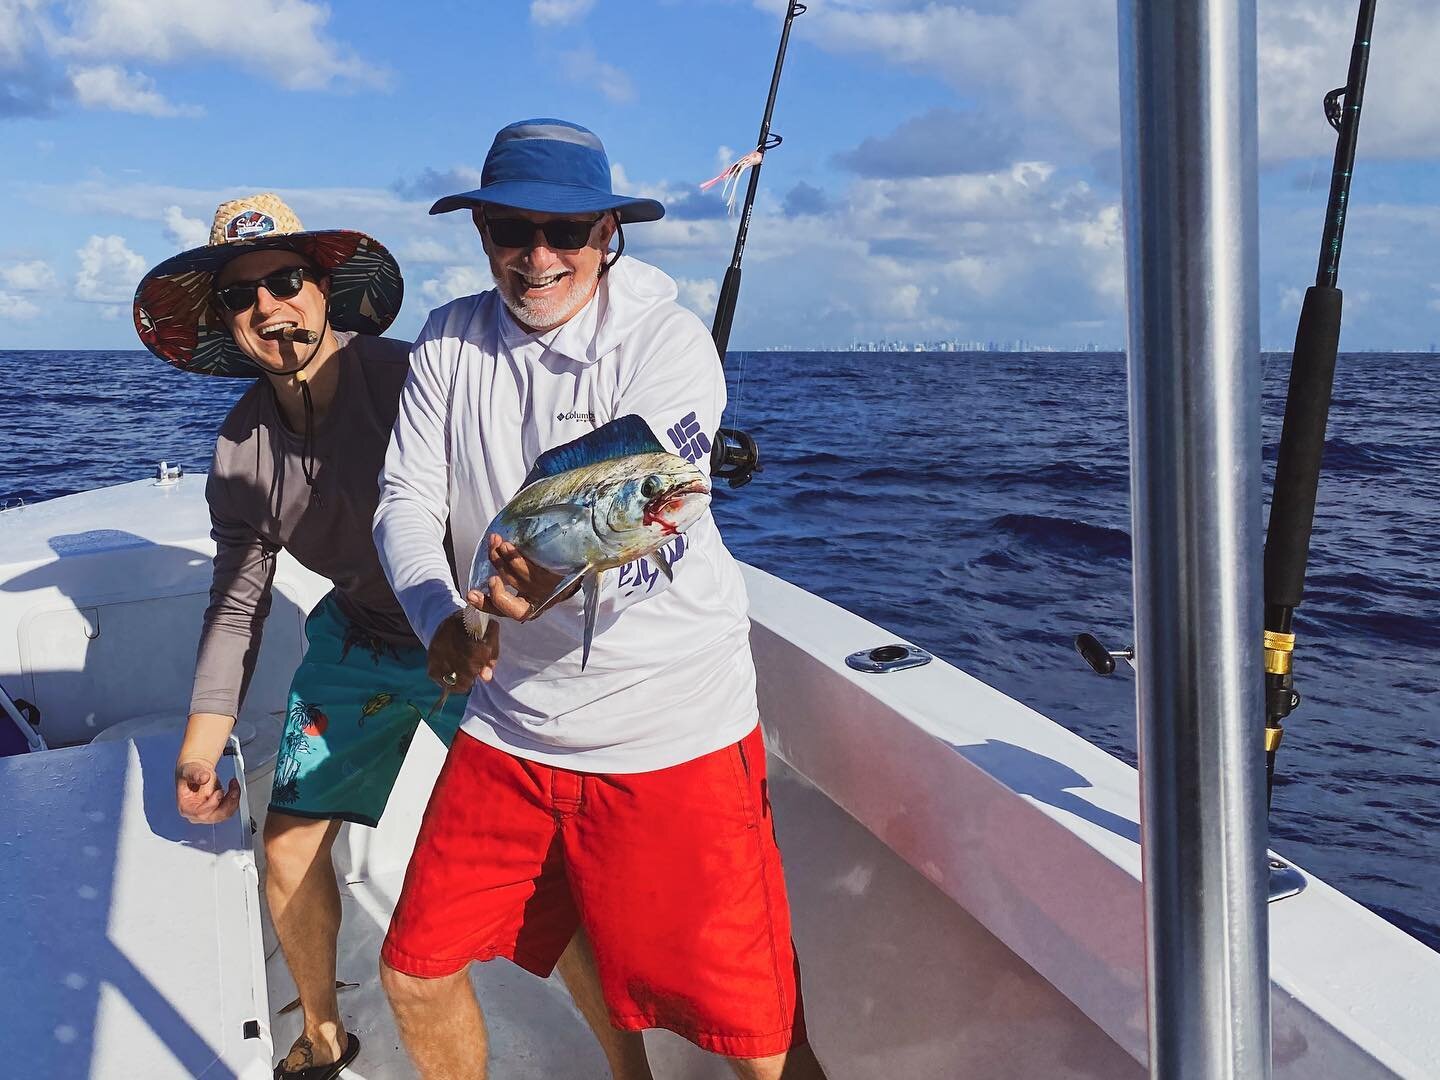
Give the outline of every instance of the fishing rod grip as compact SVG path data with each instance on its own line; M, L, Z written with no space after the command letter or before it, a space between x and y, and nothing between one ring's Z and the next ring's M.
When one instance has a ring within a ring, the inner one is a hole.
M1264 599L1267 608L1297 608L1302 596L1341 325L1342 293L1338 288L1317 285L1307 289L1297 330L1283 427L1278 452L1264 556Z
M741 278L741 267L732 264L727 270L723 279L712 329L712 337L723 368L737 302Z

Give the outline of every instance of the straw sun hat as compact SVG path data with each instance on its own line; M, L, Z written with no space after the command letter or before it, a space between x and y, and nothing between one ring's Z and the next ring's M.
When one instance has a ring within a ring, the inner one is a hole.
M217 209L208 243L165 260L147 273L136 290L133 313L138 336L152 353L181 370L227 376L255 377L258 368L238 348L213 301L214 277L231 259L254 252L279 249L294 251L330 275L328 321L333 329L380 335L395 319L403 299L403 284L398 265L385 247L366 234L349 230L304 231L296 214L274 193L263 193L224 203Z

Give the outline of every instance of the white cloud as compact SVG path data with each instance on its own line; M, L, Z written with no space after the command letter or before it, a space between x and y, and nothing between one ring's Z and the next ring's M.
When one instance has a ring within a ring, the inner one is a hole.
M187 217L180 206L171 204L162 210L165 237L180 250L187 250L207 244L211 228L203 220Z
M37 318L41 313L40 308L26 298L2 291L0 291L0 319L15 321L23 321Z
M386 82L387 73L365 62L325 34L331 9L310 0L249 0L241 10L230 4L197 3L192 0L79 0L67 9L70 16L68 31L57 36L55 51L82 59L129 59L163 64L217 58L260 72L289 89L319 89L336 85L377 85Z
M75 297L81 301L110 304L122 304L130 301L139 282L147 267L144 259L129 249L123 237L116 235L101 236L92 235L84 246L75 253L81 267L76 275L74 286Z
M197 107L170 103L156 90L148 72L133 69L135 64L225 64L256 72L289 89L318 89L332 87L385 86L390 72L362 59L326 33L330 8L314 0L251 0L241 13L234 4L171 0L0 0L0 117L51 115L71 104L161 116L199 116Z
M76 100L82 107L106 109L162 117L197 117L203 115L204 110L196 106L174 106L155 90L154 80L143 74L131 72L114 65L72 69L70 76Z
M595 0L532 0L530 7L530 16L532 21L542 26L557 26L581 20L593 8Z
M445 267L439 277L425 280L420 287L421 294L432 307L437 307L458 297L477 294L493 287L493 280L487 268L464 265Z
M1322 101L1326 91L1345 84L1355 27L1354 0L1316 0L1301 6L1281 0L1264 0L1259 7L1260 128L1262 157L1272 160L1301 156L1334 154L1335 134L1323 118ZM1388 0L1377 12L1360 128L1359 153L1361 157L1418 158L1440 156L1440 112L1434 105L1440 97L1440 67L1433 60L1440 51L1440 20L1433 0Z
M30 47L41 26L40 16L47 0L0 0L0 64L7 68L18 66Z
M0 279L10 288L22 291L40 291L52 288L57 284L56 274L47 262L37 260L32 262L14 263L0 267Z
M889 64L941 79L969 98L980 98L985 116L1015 124L1032 153L1112 148L1119 140L1116 6L1108 0L973 0L965 5L942 5L929 0L814 0L817 17L806 22L811 39L829 51L875 56ZM1266 161L1333 153L1334 135L1320 112L1324 93L1345 82L1355 22L1355 0L1315 0L1298 6L1288 0L1261 0L1258 10L1260 151ZM1440 23L1433 0L1388 0L1377 16L1360 138L1361 154L1411 158L1440 155L1440 66L1432 61L1440 51ZM775 6L767 0L754 0L767 13Z
M1019 0L1013 3L976 3L972 6L944 6L925 0L905 0L881 6L866 0L829 0L805 28L818 44L838 52L873 54L896 66L939 77L967 96L990 92L990 100L1006 113L1018 112L1048 128L1056 121L1086 145L1111 145L1117 139L1118 109L1115 8L1111 0Z
M675 280L679 290L679 302L708 323L714 315L718 299L719 281L714 278L695 279L682 277Z
M432 238L422 238L409 241L394 253L403 264L413 263L452 264L459 262L463 256L457 251L456 246L448 245ZM481 255L478 236L474 246L477 259Z
M0 0L0 117L50 115L66 102L73 92L68 80L48 56L46 44L50 30L47 14L49 0Z
M635 99L635 92L633 83L624 71L601 60L593 48L586 47L561 54L561 60L566 78L572 82L591 87L613 102L626 103Z
M751 227L734 341L737 348L773 345L834 345L858 338L1027 338L1072 343L1077 319L1113 328L1096 334L1103 342L1118 343L1123 309L1123 251L1119 203L1043 162L1021 162L992 172L923 177L862 178L831 194L818 212L787 216L778 195L761 195ZM734 221L670 218L627 230L628 251L663 267L680 281L685 303L699 308L697 284L727 262L734 239ZM665 200L683 188L631 181L626 189Z

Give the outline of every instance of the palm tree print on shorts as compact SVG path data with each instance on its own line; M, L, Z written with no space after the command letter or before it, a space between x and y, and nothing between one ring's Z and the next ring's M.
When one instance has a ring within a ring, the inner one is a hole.
M298 778L300 767L299 755L311 753L310 736L322 736L328 727L329 719L319 706L297 700L290 710L277 760L272 802L283 805L293 804L299 799Z

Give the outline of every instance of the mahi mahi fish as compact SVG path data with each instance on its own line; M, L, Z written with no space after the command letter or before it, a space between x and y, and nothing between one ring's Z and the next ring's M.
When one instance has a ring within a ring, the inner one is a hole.
M488 581L497 573L489 558L489 537L494 534L515 545L525 559L562 577L552 594L534 607L527 620L543 614L579 582L584 600L583 670L590 654L603 572L644 557L672 581L674 571L661 548L700 518L710 502L710 481L702 470L685 459L664 450L643 418L627 414L575 440L540 455L518 492L491 522L476 549L467 587L488 594ZM467 605L465 627L476 639L484 634L489 615Z

